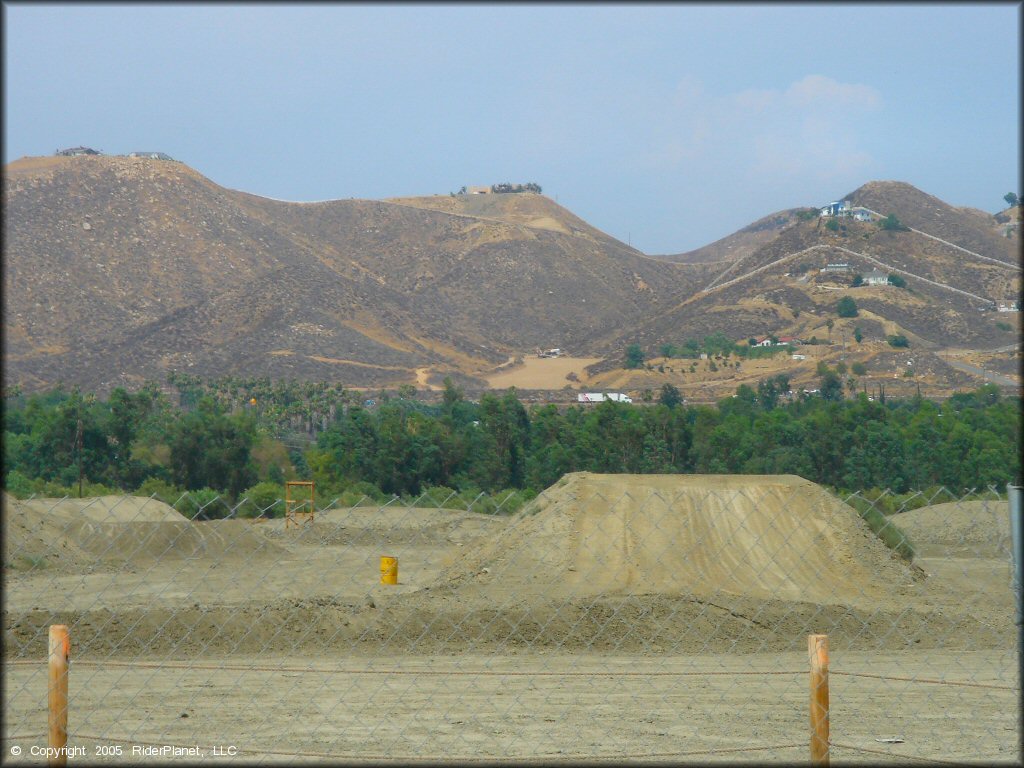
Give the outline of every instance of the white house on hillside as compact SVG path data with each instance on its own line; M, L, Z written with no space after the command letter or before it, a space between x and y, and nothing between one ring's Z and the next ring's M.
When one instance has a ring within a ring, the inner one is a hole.
M873 270L862 276L864 285L888 285L888 274L876 269Z

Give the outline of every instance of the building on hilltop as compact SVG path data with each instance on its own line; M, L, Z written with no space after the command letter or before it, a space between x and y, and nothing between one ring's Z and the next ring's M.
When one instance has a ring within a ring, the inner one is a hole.
M75 156L96 155L100 155L101 152L88 147L80 146L69 148L56 150L54 155L69 157Z
M491 186L469 186L464 188L466 194L491 194Z
M142 152L138 151L136 152L132 152L127 156L134 158L141 158L163 160L173 160L173 158L162 152Z
M850 263L842 262L835 263L827 263L825 267L821 269L821 272L826 273L847 273L851 271Z
M849 201L834 201L825 206L820 209L820 216L823 217L850 215L851 206Z
M876 269L874 269L863 276L863 285L888 285L889 281L888 274Z

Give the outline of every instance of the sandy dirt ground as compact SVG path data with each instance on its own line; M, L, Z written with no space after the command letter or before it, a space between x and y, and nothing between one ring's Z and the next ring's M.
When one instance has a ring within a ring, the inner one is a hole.
M112 498L68 502L4 500L4 757L38 765L46 727L46 631L51 623L68 623L72 638L70 745L87 749L69 762L194 761L196 756L135 754L132 747L199 745L209 761L510 759L520 761L596 758L710 762L791 762L807 758L807 634L828 633L832 651L833 760L864 763L924 757L1011 761L1016 751L1016 657L1005 501L939 505L895 516L920 553L913 564L893 556L852 510L810 482L794 477L580 475L569 475L512 518L398 506L327 511L303 528L285 528L283 520L191 522L154 501ZM380 585L380 557L399 558L399 585Z
M488 387L492 389L505 389L512 387L523 389L561 389L567 385L578 386L589 379L586 370L587 366L600 362L601 358L587 357L571 357L541 358L534 356L529 356L524 359L522 364L487 377ZM574 373L579 381L572 381L566 377Z

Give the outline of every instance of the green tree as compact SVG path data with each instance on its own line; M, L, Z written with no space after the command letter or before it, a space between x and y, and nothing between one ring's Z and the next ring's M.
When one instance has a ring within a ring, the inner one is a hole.
M223 491L235 499L246 488L254 484L258 474L250 454L255 438L255 425L250 415L227 416L210 396L203 396L197 405L197 410L184 416L176 422L169 436L171 475L174 482L190 491L208 488Z
M898 274L892 273L888 275L888 284L900 288L906 288L906 280Z
M643 351L640 345L635 343L628 346L625 354L624 367L628 369L638 369L643 367L644 363L644 356Z
M860 327L856 326L853 334L854 338L857 343L861 343L863 338L863 334Z
M837 303L836 309L838 317L845 318L849 318L859 316L858 308L853 298L848 296L843 296Z
M881 229L892 232L899 231L909 231L909 227L905 226L898 218L895 214L889 214L881 223Z
M659 403L671 409L676 407L682 404L683 398L678 388L666 382L661 388L658 399Z
M1003 198L1010 207L1017 206L1020 202L1017 195L1013 192L1009 192Z
M909 340L903 335L897 334L895 335L889 335L887 338L888 343L893 347L900 348L909 346Z

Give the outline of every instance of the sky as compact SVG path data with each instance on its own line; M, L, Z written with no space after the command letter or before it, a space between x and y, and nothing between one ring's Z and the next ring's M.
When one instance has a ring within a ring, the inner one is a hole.
M1006 192L1020 193L1021 4L406 4L58 4L3 3L3 163L82 144L110 154L162 150L224 187L291 201L449 194L464 186L531 182L588 223L650 255L682 253L715 241L777 210L829 203L871 180L902 180L953 205L1001 211Z

